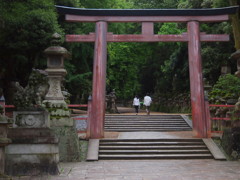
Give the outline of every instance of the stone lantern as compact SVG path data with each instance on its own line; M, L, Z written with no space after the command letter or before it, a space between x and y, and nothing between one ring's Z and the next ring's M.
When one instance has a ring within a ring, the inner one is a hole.
M237 61L237 72L235 72L235 75L240 78L240 50L237 50L236 52L231 55L231 59L233 59Z
M61 90L61 83L64 77L67 73L65 69L64 68L64 58L68 56L68 51L63 47L59 46L61 36L59 34L55 33L54 35L53 33L53 40L52 42L54 46L51 46L47 48L44 52L47 56L47 69L44 71L48 72L49 77L49 83L50 87L48 92L45 98L45 100L60 102L64 103L64 97Z
M235 72L235 74L239 79L240 77L240 50L237 50L236 52L231 55L231 58L235 60L237 60L237 72ZM239 97L238 101L235 106L235 110L240 112L240 97Z
M205 100L209 101L208 100L208 96L209 92L210 91L212 87L209 83L206 78L203 79L204 87L204 96Z
M43 103L50 113L50 126L71 126L73 125L73 121L70 117L70 112L66 103L63 96L61 88L62 82L67 72L64 68L64 58L68 57L69 55L68 51L63 47L60 46L61 42L61 37L58 33L54 33L56 34L53 34L52 46L48 47L44 52L46 54L47 58L47 69L45 70L48 74L49 84L49 90L45 97L45 99Z
M224 75L232 73L231 72L231 67L228 65L222 65L221 68L221 74Z

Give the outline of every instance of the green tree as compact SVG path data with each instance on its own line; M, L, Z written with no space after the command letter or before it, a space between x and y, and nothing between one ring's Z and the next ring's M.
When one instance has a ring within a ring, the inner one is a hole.
M177 8L177 7L179 0L132 0L133 3L135 8L144 9L148 9L165 8Z
M146 61L146 57L149 53L148 49L144 48L145 47L143 44L135 43L110 43L108 46L108 64L107 83L107 87L108 91L115 89L119 99L127 99L131 98L136 94L141 93L141 86L140 82L141 68Z
M0 72L1 80L1 86L4 87L4 93L8 101L11 97L10 86L10 81L20 81L21 84L25 85L27 81L30 72L33 67L42 67L42 61L43 59L42 54L43 50L49 46L52 34L55 32L62 34L62 31L59 27L57 20L57 14L55 10L53 1L45 0L38 0L14 1L0 0L0 17L1 21L0 32L0 62L1 68Z

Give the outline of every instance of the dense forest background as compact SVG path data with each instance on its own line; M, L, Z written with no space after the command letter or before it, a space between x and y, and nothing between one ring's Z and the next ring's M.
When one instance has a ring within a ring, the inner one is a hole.
M57 32L63 36L63 46L71 53L71 57L65 61L65 66L68 72L65 81L65 87L71 94L71 103L86 103L88 95L91 93L92 79L93 51L94 43L65 43L64 38L65 34L85 34L95 31L94 23L66 23L63 16L58 14L54 5L59 5L82 8L102 8L125 9L178 8L210 8L223 7L240 4L238 0L23 0L0 0L0 84L6 98L8 104L12 104L12 95L14 91L12 84L17 81L23 86L27 85L28 78L32 68L46 69L46 58L43 53L44 49L50 46L51 37L54 32ZM189 81L188 58L187 43L160 43L108 43L107 84L107 93L115 89L118 100L125 102L132 99L136 93L142 98L148 91L156 102L180 96L189 99ZM216 34L221 34L226 33L231 35L231 42L221 42L202 43L203 74L207 81L212 85L216 83L221 73L221 67L228 64L233 74L236 70L236 61L229 58L231 54L240 48L236 43L237 35L233 33L234 23L234 17L232 22L215 23L201 24L201 32ZM107 31L117 34L138 34L141 30L140 24L136 23L110 23ZM186 31L186 24L178 23L155 23L154 30L156 34L180 34ZM237 20L239 24L239 18Z

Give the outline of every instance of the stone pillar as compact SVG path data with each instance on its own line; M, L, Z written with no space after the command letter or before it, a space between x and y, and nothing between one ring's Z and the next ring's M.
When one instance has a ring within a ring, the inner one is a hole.
M7 134L8 126L10 123L10 122L8 118L4 116L0 116L0 180L2 176L3 177L4 177L5 169L5 146L6 146L11 143L11 139L7 138Z
M59 46L61 38L59 34L55 33L53 36L53 46L48 47L44 52L47 56L47 69L45 70L48 74L49 84L50 85L48 93L46 94L45 99L43 102L44 105L48 110L50 114L50 126L73 126L73 121L70 117L70 112L66 103L64 100L64 97L61 90L61 85L64 78L67 73L65 69L64 68L64 58L68 56L68 51L63 47Z
M205 78L204 80L204 92L205 108L206 121L207 129L206 127L207 131L207 134L208 138L211 138L211 118L210 114L209 101L208 94L210 90L212 87L206 80Z
M92 111L91 109L93 108L91 108L92 102L92 97L93 96L89 95L88 100L88 107L87 116L88 114L87 121L87 128L86 139L89 139L90 137L90 125L91 121L90 123Z

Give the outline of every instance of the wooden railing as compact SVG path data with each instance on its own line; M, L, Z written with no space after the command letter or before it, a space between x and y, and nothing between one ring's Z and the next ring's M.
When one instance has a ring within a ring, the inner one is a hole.
M211 104L209 105L210 115L210 119L211 133L214 134L222 134L225 127L227 127L231 126L231 121L232 117L231 113L233 112L235 105L219 105Z
M86 104L69 104L68 107L71 108L82 108L80 107L88 108L88 105ZM87 116L87 110L85 114L81 114L86 116L86 117L71 117L75 120L87 120L87 118L86 114ZM80 116L78 115L80 114L76 115L76 116Z

